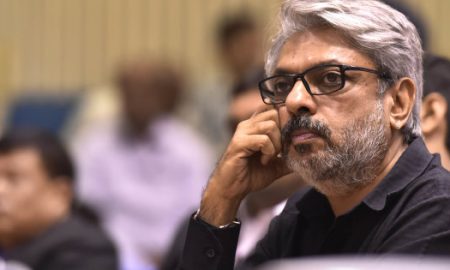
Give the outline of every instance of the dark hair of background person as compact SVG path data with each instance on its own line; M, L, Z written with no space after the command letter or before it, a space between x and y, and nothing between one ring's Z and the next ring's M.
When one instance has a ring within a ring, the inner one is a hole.
M5 155L21 149L30 149L35 150L38 154L50 181L67 181L73 188L76 176L74 164L69 154L61 140L54 134L44 129L30 128L23 128L21 129L15 129L8 131L0 137L0 155ZM76 196L72 201L72 210L91 223L98 225L99 221L99 218L96 212L86 205L78 201L77 202Z
M423 97L425 97L429 94L433 92L440 93L446 100L449 105L450 103L450 60L443 57L438 56L427 53L424 56L423 67L424 65L424 86ZM447 108L446 116L447 122L447 126L450 127L450 113ZM450 150L450 136L447 135L446 140L446 147Z
M259 68L261 69L256 69L252 71L243 78L234 84L231 90L231 103L235 100L241 95L250 91L259 91L258 87L258 83L265 77L265 72L263 67ZM227 121L229 131L232 132L236 131L237 126L243 119L234 119L233 117L229 117Z
M240 34L244 32L249 32L254 31L258 28L254 20L249 14L245 12L240 12L242 13L232 15L228 15L222 18L218 25L217 30L217 40L219 45L223 48L227 47L232 39Z
M0 155L4 155L20 149L32 149L37 151L44 167L51 180L61 176L64 181L67 181L73 184L75 176L75 171L74 166L70 157L64 146L57 136L47 131L39 129L15 129L7 132L0 137Z
M251 72L241 80L234 84L234 85L231 92L231 96L234 98L239 95L253 89L258 89L258 86L259 82L265 78L265 72L263 67L259 68L261 69L256 69Z

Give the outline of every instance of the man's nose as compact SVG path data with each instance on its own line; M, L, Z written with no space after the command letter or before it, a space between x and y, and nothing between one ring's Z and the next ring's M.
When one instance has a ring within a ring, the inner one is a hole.
M294 85L294 86L289 94L286 98L286 107L289 112L293 114L296 114L301 111L304 112L309 112L310 114L314 114L316 112L317 106L312 95L308 92L302 80L298 79Z

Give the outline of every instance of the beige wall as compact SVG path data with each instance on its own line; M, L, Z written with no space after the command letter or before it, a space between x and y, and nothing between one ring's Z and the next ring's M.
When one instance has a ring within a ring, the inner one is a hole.
M429 32L430 46L431 51L439 54L444 55L450 58L450 0L404 0L405 3L407 3L423 17L427 24Z
M129 55L144 53L152 54L170 58L177 64L184 67L196 78L207 75L216 67L214 40L212 35L216 21L226 10L234 10L247 7L267 22L272 21L277 11L279 0L274 0L0 0L0 97L11 90L16 91L23 89L48 89L56 91L65 91L65 89L78 89L107 82L115 64L118 60ZM432 50L450 57L450 39L448 27L450 23L450 0L407 0L413 7L418 9L429 22Z
M71 89L100 84L108 81L115 64L122 58L138 54L147 54L167 57L177 64L184 67L196 76L212 70L215 65L213 32L216 21L224 11L247 7L262 17L273 17L277 6L277 1L265 0L248 0L244 1L230 0L217 1L201 0L0 0L0 88L11 87L15 89Z

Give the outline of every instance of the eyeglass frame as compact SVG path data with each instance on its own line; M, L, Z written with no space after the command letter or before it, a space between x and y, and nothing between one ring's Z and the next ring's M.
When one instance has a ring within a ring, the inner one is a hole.
M284 74L277 74L266 78L262 80L258 83L258 89L259 87L261 97L264 103L270 105L276 105L285 103L287 97L294 87L296 82L300 79L305 87L307 91L311 96L318 95L328 95L336 92L344 88L346 80L345 73L347 70L351 70L362 71L372 73L378 75L379 78L386 80L390 80L393 78L386 72L382 72L377 70L364 67L355 66L340 64L322 64L309 68L302 73ZM312 70L325 67L338 67L339 69L342 80L341 86L335 90L330 92L322 93L312 93L310 87L309 83L305 80L305 75ZM285 77L294 78L294 83L289 91L283 101L278 102L274 102L272 97L265 96L264 92L268 92L268 90L265 90L263 86L265 82L278 77ZM265 101L266 97L270 99L269 103Z

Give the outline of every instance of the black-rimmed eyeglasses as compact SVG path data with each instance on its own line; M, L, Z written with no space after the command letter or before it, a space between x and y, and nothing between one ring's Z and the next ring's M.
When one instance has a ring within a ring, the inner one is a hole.
M362 71L376 74L383 79L390 79L389 75L383 72L363 67L359 67L344 65L326 64L312 67L302 73L296 74L282 74L269 77L259 82L259 89L264 103L269 104L279 104L284 103L287 97L297 81L301 80L308 93L311 95L327 95L342 89L345 85L346 77L345 71Z

